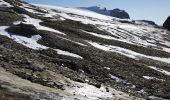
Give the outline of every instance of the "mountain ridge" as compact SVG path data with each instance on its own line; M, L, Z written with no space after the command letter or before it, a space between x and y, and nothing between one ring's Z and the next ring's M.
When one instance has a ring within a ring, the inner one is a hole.
M89 7L80 7L78 8L85 9L96 12L97 13L105 15L119 18L124 19L130 19L130 17L129 15L126 11L122 10L118 9L120 8L116 8L112 10L107 10L107 8L106 7L96 6L93 6Z

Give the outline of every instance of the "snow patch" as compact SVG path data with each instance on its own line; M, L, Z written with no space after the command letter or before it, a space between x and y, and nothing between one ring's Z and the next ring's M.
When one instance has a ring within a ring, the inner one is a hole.
M106 45L102 45L94 42L87 42L90 44L95 47L105 51L117 52L118 53L128 57L131 58L135 59L137 57L132 54L135 53L130 50L119 47Z
M118 27L123 29L130 30L137 30L138 29L137 26L133 25L125 24L120 24L122 25L118 25Z
M19 43L29 48L31 48L37 50L44 49L48 49L48 47L38 44L37 41L41 39L41 36L39 35L35 35L30 38L26 37L13 34L11 34L5 31L6 28L7 30L8 26L1 26L0 29L0 35L3 35L8 37L12 39L18 43Z
M148 76L144 76L142 77L148 80L153 80L156 79L154 80L165 81L163 79L159 79L155 77Z
M112 79L113 79L117 82L120 82L125 81L115 76L111 75L110 75Z
M42 22L41 20L32 18L26 15L24 15L25 19L23 20L26 22L21 22L27 24L31 24L35 26L36 28L40 30L44 30L57 33L64 35L66 35L64 33L54 29L40 25L39 23Z
M104 67L105 69L110 70L110 68L108 67Z
M92 85L90 85L86 83L72 82L71 86L70 87L66 87L68 88L64 91L66 91L73 94L73 95L78 96L83 96L86 98L84 99L80 99L83 100L97 100L102 99L100 100L105 99L113 99L117 100L118 98L121 99L119 98L129 100L133 99L129 97L130 96L122 92L116 90L109 87L107 87L109 91L107 91L105 86L101 85L101 86L102 87L98 88Z
M93 42L87 41L88 43L97 48L105 51L115 52L130 58L138 60L140 58L147 58L158 61L168 63L170 63L170 58L165 58L150 56L138 53L134 51L127 49L115 46L109 45L104 45Z
M18 43L23 44L23 45L36 50L44 49L48 49L48 47L38 44L37 42L39 39L35 37L40 37L40 35L35 35L30 38L25 37L17 35L11 35L12 39Z
M87 46L87 45L77 42L71 40L60 36L56 36L63 39L64 40L66 40L74 43L82 46Z
M13 6L9 4L10 3L3 1L5 0L0 0L0 7L13 7Z
M152 66L147 66L150 68L154 70L164 74L170 76L170 72L163 69Z
M114 40L117 39L111 36L98 34L95 33L82 30L80 30L86 33L90 34L94 36L106 39L112 39Z
M167 51L166 52L170 53L170 48L163 48L163 51Z
M84 58L76 54L68 52L69 51L58 50L60 49L55 49L55 52L56 50L58 54L63 55L69 56L82 59Z

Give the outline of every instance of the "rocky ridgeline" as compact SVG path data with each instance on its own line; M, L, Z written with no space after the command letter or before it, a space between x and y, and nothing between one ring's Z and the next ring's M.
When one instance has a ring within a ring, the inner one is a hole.
M96 12L97 13L110 16L123 19L130 19L130 17L128 13L124 10L118 9L118 8L111 10L107 10L107 8L98 6L93 6L91 7L81 7L81 8Z

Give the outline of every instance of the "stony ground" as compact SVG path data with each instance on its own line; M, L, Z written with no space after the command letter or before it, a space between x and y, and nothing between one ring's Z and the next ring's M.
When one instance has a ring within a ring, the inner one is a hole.
M99 29L100 25L86 24L80 21L68 19L60 20L60 12L53 10L57 15L53 18L57 20L52 20L48 17L42 15L50 13L32 5L16 0L1 0L0 3L5 1L12 5L11 7L0 7L0 27L9 26L5 29L6 33L1 29L0 31L0 99L5 100L10 100L8 99L16 100L49 99L54 100L66 99L70 100L77 99L83 100L84 99L98 99L105 100L103 99L114 100L121 99L125 100L156 99L160 100L165 99L170 99L170 65L168 61L170 57L170 53L162 49L165 48L170 50L168 45L163 44L162 40L156 42L150 45L138 44L131 42L122 41L119 36L111 34L107 31ZM165 33L164 41L169 42L169 32L157 26L147 26L155 29L155 31ZM131 36L136 36L138 33L117 28L117 32ZM127 22L121 20L120 22L115 21L116 24L125 24L129 23L133 25L134 23ZM147 41L152 40L152 38L137 36ZM32 36L41 36L34 44L34 40ZM35 20L32 24L24 19L28 19ZM38 25L35 19L43 20ZM33 9L36 14L27 9ZM94 91L88 88L94 88ZM143 25L139 25L139 27L143 27ZM132 51L130 53L126 50ZM91 20L98 20L96 19L90 19ZM157 34L156 32L151 34ZM131 55L132 57L126 56Z

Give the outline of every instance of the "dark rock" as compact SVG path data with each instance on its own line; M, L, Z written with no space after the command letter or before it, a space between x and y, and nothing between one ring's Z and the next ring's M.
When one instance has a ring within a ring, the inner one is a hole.
M165 22L164 21L163 27L170 31L170 15Z
M17 34L22 36L31 37L33 35L37 35L38 33L38 31L35 26L34 26L30 24L26 24L20 23L21 24L11 26L11 27L6 30L12 34Z
M110 10L109 9L110 15L111 16L123 19L130 19L130 17L128 13L126 11L118 9L117 7L116 9Z
M109 92L109 88L107 86L106 88L106 92Z
M21 20L21 16L19 15L9 8L0 8L0 26L4 26L13 24L13 22Z
M147 23L151 25L157 26L157 25L154 21L144 20L140 20L143 22Z

